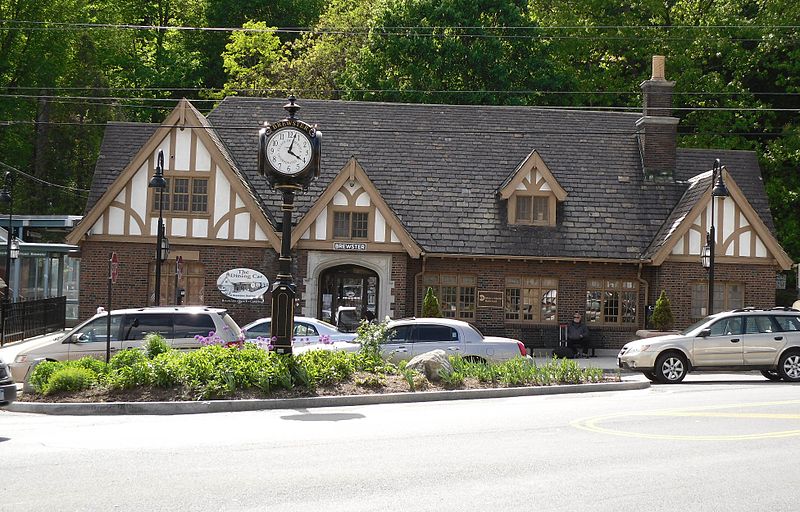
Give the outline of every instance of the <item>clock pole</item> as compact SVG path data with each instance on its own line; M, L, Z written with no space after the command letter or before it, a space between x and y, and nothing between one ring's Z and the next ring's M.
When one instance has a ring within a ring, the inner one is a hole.
M293 280L291 265L292 214L295 208L294 197L297 192L306 190L311 182L319 176L320 162L321 133L313 126L296 119L296 114L300 107L296 105L294 96L290 96L288 104L284 106L290 117L264 127L259 133L259 143L258 164L259 172L266 177L271 188L282 193L282 235L278 274L272 292L271 317L271 329L270 334L274 351L280 354L292 354L292 341L294 330L294 315L296 295L296 286Z

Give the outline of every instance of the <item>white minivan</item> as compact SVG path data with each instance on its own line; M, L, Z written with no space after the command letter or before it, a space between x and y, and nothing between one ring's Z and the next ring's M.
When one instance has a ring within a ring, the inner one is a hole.
M145 336L154 332L161 334L174 349L191 350L199 348L203 345L196 336L208 337L210 333L214 333L225 342L236 341L242 336L240 328L224 309L201 306L163 306L115 310L111 311L110 349L112 357L115 352L129 348L140 347ZM37 361L46 360L60 361L75 360L88 356L104 360L108 341L108 312L101 312L66 333L41 339L29 346L25 346L10 365L13 378L18 382L26 382L31 368Z

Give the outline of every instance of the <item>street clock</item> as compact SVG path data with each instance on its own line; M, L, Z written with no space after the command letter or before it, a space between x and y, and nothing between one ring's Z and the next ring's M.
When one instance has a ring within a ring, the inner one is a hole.
M276 189L283 187L299 188L306 190L312 181L319 177L320 170L321 134L316 127L294 118L300 107L296 105L294 96L290 96L288 104L284 106L289 114L289 118L265 126L259 132L258 171L267 178L271 188Z

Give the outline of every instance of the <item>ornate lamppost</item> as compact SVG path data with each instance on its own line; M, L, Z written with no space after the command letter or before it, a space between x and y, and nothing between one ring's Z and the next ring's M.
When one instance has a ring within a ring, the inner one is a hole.
M708 269L708 299L707 314L713 314L714 294L715 247L716 243L715 226L714 216L717 202L715 199L721 197L721 198L728 197L729 193L724 184L723 176L723 172L726 168L722 166L719 159L716 159L712 170L712 182L714 185L711 195L711 212L710 225L705 246L701 258L702 266Z
M156 250L155 284L154 301L154 305L159 306L160 304L161 267L169 252L169 242L165 235L163 220L163 192L167 185L166 180L163 175L164 161L163 151L159 150L155 172L148 185L149 188L159 189L159 213L157 233Z
M10 280L11 272L11 262L18 257L19 249L18 242L15 248L12 241L13 237L13 188L14 180L13 175L10 171L5 173L4 180L4 186L0 193L0 201L9 205L8 216L7 238L6 251L5 274L4 278L6 286L2 306L2 320L0 323L0 346L4 345L5 339L6 323L12 291ZM14 249L16 249L16 254L13 254Z
M294 325L294 314L296 287L291 274L291 249L292 213L294 209L294 194L306 190L311 182L319 176L320 166L321 133L314 127L295 118L300 107L295 103L296 99L292 94L284 107L289 114L287 118L269 125L265 122L259 133L258 166L259 172L266 177L271 188L282 192L282 208L283 212L281 250L279 260L279 272L272 291L271 334L274 350L279 353L291 354Z

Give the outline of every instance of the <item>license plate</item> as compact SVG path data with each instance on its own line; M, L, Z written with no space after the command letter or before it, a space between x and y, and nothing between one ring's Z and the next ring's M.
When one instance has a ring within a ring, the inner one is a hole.
M619 368L623 368L623 365L620 358L618 358L618 366Z

